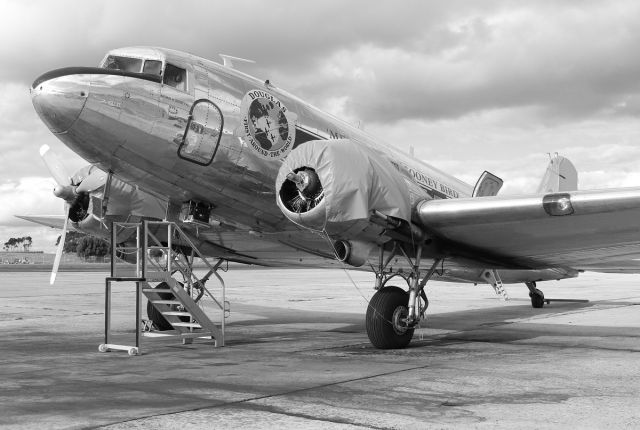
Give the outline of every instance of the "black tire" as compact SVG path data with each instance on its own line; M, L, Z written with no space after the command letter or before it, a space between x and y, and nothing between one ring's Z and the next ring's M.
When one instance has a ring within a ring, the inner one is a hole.
M545 301L543 292L537 289L536 289L534 293L530 293L531 303L533 308L542 308L544 305Z
M394 325L392 321L398 321L399 317L406 317L408 313L408 304L409 294L400 288L393 286L388 286L376 292L369 303L366 314L366 328L367 334L373 346L380 349L398 349L406 347L411 340L414 332L414 328L405 328Z
M161 331L172 330L173 326L169 323L161 313L161 312L156 309L149 300L147 303L147 315L150 321L152 321L156 328ZM174 299L174 295L170 293L158 293L161 300L169 300ZM170 288L168 284L163 282L153 288L165 289Z

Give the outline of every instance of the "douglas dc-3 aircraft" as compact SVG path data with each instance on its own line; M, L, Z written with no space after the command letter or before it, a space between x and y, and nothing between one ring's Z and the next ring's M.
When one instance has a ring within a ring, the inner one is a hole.
M69 178L47 147L40 150L58 184L54 192L69 204L68 220L75 229L108 239L111 221L167 220L180 224L204 255L234 262L268 266L333 267L342 265L374 272L376 291L366 311L366 331L371 342L377 348L401 348L407 346L428 305L425 286L430 279L491 284L499 291L503 283L524 283L530 291L532 307L541 308L546 301L535 282L571 278L583 271L640 273L640 188L577 191L577 176L570 162L562 157L553 158L538 192L522 196L497 196L502 180L485 171L475 188L314 107L273 84L241 73L230 64L234 57L223 56L224 65L170 49L136 47L110 50L98 67L71 67L50 71L35 79L30 92L36 112L55 136L91 164ZM405 281L407 290L387 284L395 276ZM118 246L125 246L131 237L117 234ZM44 218L28 217L46 225L60 225Z

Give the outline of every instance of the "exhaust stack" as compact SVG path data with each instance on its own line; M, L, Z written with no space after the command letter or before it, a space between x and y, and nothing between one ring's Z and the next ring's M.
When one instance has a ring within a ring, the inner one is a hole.
M375 247L374 243L359 241L351 241L339 240L334 243L334 249L336 256L339 261L344 262L355 267L361 267L367 260L372 249Z

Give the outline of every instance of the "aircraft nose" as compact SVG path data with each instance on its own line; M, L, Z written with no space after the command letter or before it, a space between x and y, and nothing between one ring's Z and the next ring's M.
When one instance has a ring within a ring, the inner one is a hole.
M36 111L42 120L53 133L62 133L70 129L79 116L86 102L90 82L85 75L72 75L53 72L47 73L35 80L31 88L31 94L32 102Z

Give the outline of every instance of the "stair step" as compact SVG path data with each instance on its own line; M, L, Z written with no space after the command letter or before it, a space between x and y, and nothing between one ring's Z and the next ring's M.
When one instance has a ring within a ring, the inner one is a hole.
M172 293L172 290L170 289L166 289L150 288L149 288L141 290L146 293L152 292L150 293Z
M177 305L183 304L180 301L176 300L151 300L152 303L157 304Z
M153 337L157 338L162 337L170 337L193 338L215 338L214 333L209 331L191 332L180 333L175 330L169 330L171 331L155 332L145 332L141 334L145 337Z
M192 314L188 312L172 311L169 311L165 312L160 312L164 315L179 316L185 316L190 317L191 315Z
M171 323L172 326L177 327L197 328L201 328L203 327L199 324L197 323L177 322L175 323Z

